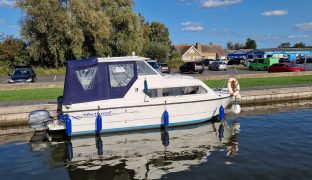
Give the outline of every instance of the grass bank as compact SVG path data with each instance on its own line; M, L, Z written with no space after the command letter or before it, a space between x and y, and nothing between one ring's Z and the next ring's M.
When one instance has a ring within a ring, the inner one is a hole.
M61 88L45 88L41 89L29 89L9 90L1 90L0 97L0 102L5 102L20 101L39 100L54 99L56 100L59 95L60 97L63 93L63 89Z
M254 87L267 86L289 85L298 84L311 84L312 86L312 76L310 75L307 75L303 76L288 76L276 77L256 78L244 78L238 79L241 89L246 88ZM212 88L216 88L221 86L224 84L224 80L204 80L204 83L208 85L208 86Z
M2 90L0 94L0 102L22 101L33 100L58 99L56 98L64 93L62 88L39 88L37 89L31 89L9 90ZM306 75L304 76L291 76L277 77L255 78L243 78L239 79L239 84L240 82L241 89L252 87L267 86L286 85L301 84L312 84L312 75ZM224 80L205 80L205 82L209 87L214 88L220 87L220 85L224 84Z

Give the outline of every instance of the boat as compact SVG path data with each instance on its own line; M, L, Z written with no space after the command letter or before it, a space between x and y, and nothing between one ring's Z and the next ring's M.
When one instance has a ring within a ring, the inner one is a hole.
M191 77L178 75L163 75L155 70L146 62L148 58L136 56L128 56L124 57L112 57L100 58L94 57L85 59L68 61L66 69L62 106L59 116L54 118L50 116L49 112L42 110L33 111L29 115L29 125L36 130L63 131L69 136L84 134L102 133L133 130L155 128L163 128L204 122L209 120L214 117L219 117L222 121L224 118L224 109L239 96L239 84L233 77L228 80L228 88L221 88L213 90L200 80ZM234 103L236 111L240 109L238 104Z

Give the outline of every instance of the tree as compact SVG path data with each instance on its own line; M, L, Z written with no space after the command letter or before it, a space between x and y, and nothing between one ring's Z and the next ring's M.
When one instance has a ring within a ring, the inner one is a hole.
M301 48L305 47L305 44L302 42L298 42L300 43L295 43L293 47L296 48Z
M89 0L74 0L66 1L64 0L54 1L20 0L17 0L17 6L21 8L24 12L24 16L21 25L21 34L29 44L30 53L34 60L50 67L56 67L64 65L65 60L98 55L104 55L107 51L107 46L105 43L110 34L111 25L108 17L101 7L101 0L87 1Z
M142 30L143 24L139 16L133 12L133 0L102 0L102 7L107 13L111 21L112 27L112 33L109 39L108 43L111 49L113 56L118 56L131 55L133 51L139 54L143 54L143 43L144 39Z
M236 42L234 45L234 50L243 49L246 47L241 43Z
M168 55L169 51L168 48L162 44L158 42L152 42L149 46L146 52L147 57L151 58L152 59L158 60L163 62L164 61L166 60L169 54Z
M29 55L27 49L27 44L22 39L16 38L12 36L5 36L3 34L0 40L0 61L1 61L10 66L16 65L19 64L28 64L30 59L29 60Z
M171 42L169 36L169 31L167 27L163 24L159 22L152 22L150 25L150 35L149 35L151 43L152 42L159 43L168 48L170 48L171 44Z
M282 43L277 47L280 48L289 48L291 46L290 42L285 42L287 43Z
M256 41L254 39L248 38L246 41L245 48L248 49L256 49L257 47Z
M234 46L232 42L227 42L227 44L226 45L228 50L234 50Z

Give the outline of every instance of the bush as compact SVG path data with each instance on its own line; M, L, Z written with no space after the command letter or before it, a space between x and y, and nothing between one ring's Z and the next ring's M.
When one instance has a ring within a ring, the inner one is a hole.
M170 68L178 68L184 64L184 61L180 60L169 60L167 63Z
M38 67L34 67L34 71L35 71L37 75L64 75L66 71L66 67L56 68L50 68Z
M7 73L12 73L12 68L10 68L10 66L5 63L0 63L0 76L6 76L9 74Z

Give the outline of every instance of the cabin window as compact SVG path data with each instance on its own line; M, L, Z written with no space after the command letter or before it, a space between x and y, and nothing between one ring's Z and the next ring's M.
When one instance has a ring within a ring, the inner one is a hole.
M157 75L157 71L156 73L146 62L142 61L138 61L136 62L137 66L138 75Z
M204 94L208 91L201 86L188 86L186 87L180 87L164 88L152 89L148 89L147 93L146 93L149 97L153 98L158 97L175 96L187 95L194 94Z
M120 87L127 86L131 80L134 77L134 73L133 64L111 64L113 65L109 65L109 69L110 83L111 87Z
M92 68L83 69L75 71L77 77L80 83L84 90L89 90L93 88L96 75L97 71L97 67L90 67Z

